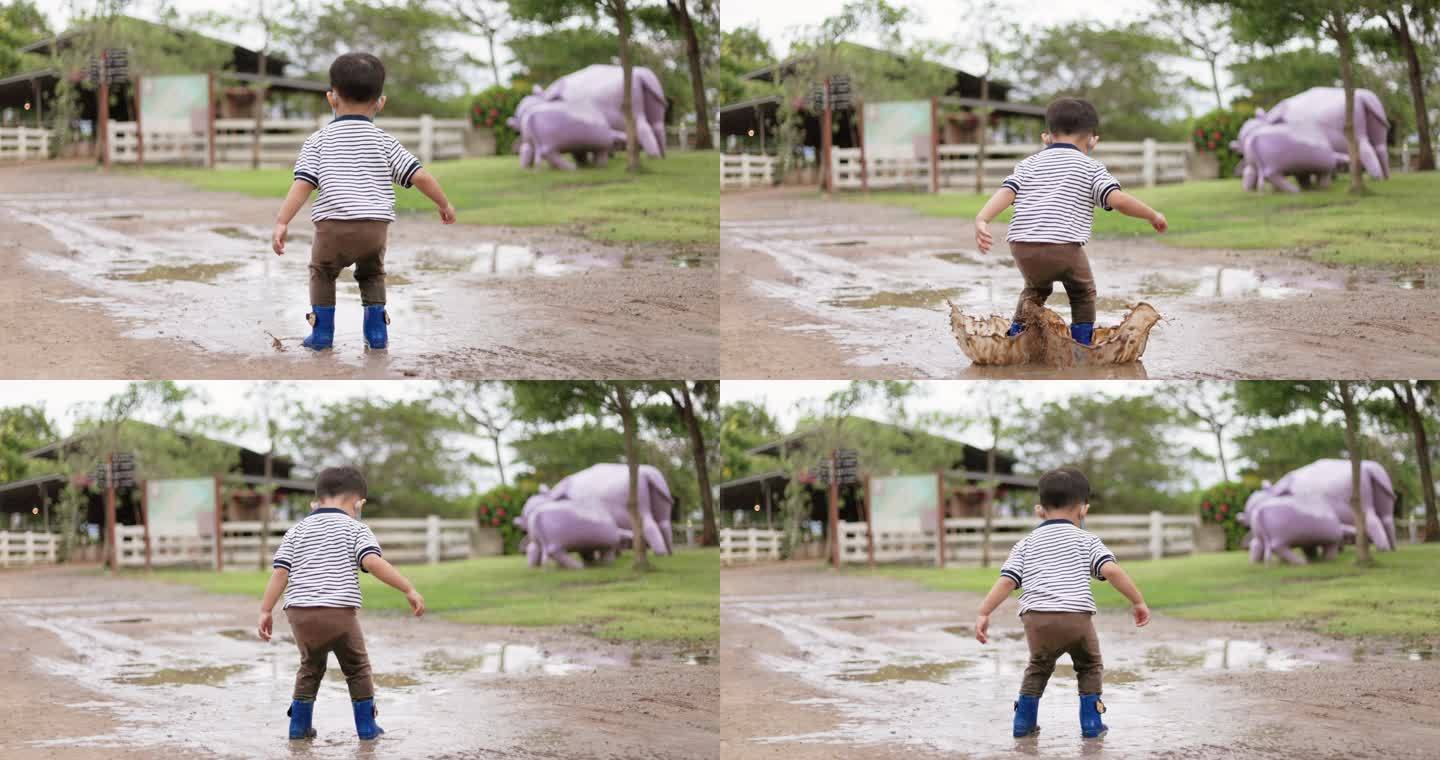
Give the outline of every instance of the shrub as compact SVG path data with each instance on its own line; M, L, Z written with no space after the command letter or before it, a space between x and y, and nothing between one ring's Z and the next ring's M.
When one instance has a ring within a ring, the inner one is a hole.
M1219 178L1230 177L1242 159L1241 155L1230 147L1231 142L1238 138L1240 127L1254 115L1254 105L1240 104L1230 109L1219 109L1213 110L1197 118L1191 127L1190 136L1197 152L1215 154L1219 165Z
M1246 501L1255 490L1254 486L1240 482L1224 482L1205 490L1200 496L1200 515L1203 523L1221 525L1225 532L1227 551L1239 548L1248 528L1237 520L1243 510Z
M532 86L527 82L516 81L509 86L493 86L479 93L471 105L470 116L473 126L491 128L495 136L497 153L503 155L514 152L514 145L519 134L506 123L514 114L521 99L532 92Z
M508 554L518 553L526 533L512 522L521 512L526 501L537 492L538 488L532 484L508 485L497 486L476 497L475 518L481 527L498 529L503 541L503 553Z

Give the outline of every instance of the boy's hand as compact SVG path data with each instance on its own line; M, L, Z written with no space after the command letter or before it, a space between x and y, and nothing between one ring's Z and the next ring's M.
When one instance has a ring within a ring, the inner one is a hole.
M439 209L439 213L442 223L448 225L454 223L456 218L456 210L453 205L447 203L444 207Z
M1150 222L1157 233L1165 233L1168 228L1168 222L1163 214L1157 211Z
M976 638L979 643L984 644L988 643L988 633L989 615L982 614L977 616L975 628L976 632Z
M261 611L259 614L258 629L257 628L259 638L263 641L270 641L272 636L273 620L272 613L267 611Z
M987 254L993 243L993 236L988 227L988 223L977 219L975 223L975 237L977 246L982 254Z
M423 597L417 590L412 589L405 595L415 617L422 617L425 611L425 605Z
M288 225L283 223L277 223L272 234L272 249L278 255L283 255L285 246L288 229Z
M1147 605L1140 603L1132 606L1132 613L1136 627L1143 627L1147 625L1150 620L1150 612Z

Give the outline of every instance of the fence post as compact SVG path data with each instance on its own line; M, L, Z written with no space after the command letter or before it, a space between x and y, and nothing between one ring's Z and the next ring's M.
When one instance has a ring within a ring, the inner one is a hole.
M433 117L429 114L420 115L420 160L423 165L427 165L432 162L434 150L434 128Z
M436 564L440 561L441 545L440 519L438 515L427 516L426 532L427 536L427 546L426 551L428 564Z
M9 563L9 533L0 529L0 567L8 567Z
M33 565L35 561L34 550L34 536L33 532L27 530L25 534L26 565Z
M1151 511L1149 528L1150 530L1150 551L1151 559L1162 559L1164 555L1164 529L1163 514L1158 511Z
M1409 147L1408 142L1401 141L1401 162L1400 171L1405 172L1409 170Z
M18 156L18 161L23 161L26 159L27 145L27 128L23 126L19 126L17 134Z
M1143 167L1143 182L1145 187L1155 187L1157 180L1157 148L1156 141L1152 138L1145 138L1142 143Z

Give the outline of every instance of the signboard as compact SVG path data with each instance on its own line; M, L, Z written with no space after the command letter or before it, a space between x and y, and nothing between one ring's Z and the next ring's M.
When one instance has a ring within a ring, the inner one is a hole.
M146 503L147 521L151 535L211 536L214 532L216 503L216 481L212 478L197 479L151 480L146 482Z
M829 78L830 108L834 111L850 111L853 107L853 92L848 75L835 75ZM825 105L823 83L815 85L812 89L810 96L812 113L821 113Z
M891 530L919 530L934 523L939 497L939 480L934 473L921 475L884 477L872 477L869 482L869 501L871 513L871 522L876 531Z
M858 450L837 450L835 466L839 484L853 484L859 482ZM816 474L817 483L824 485L828 485L830 481L830 462L827 458L821 465Z
M111 48L104 51L103 56L105 80L111 84L124 83L128 81L128 53L125 49ZM91 59L86 76L86 81L92 84L99 83L101 74L101 55Z
M133 488L135 484L135 477L136 467L133 455L128 453L120 453L114 455L109 466L104 460L96 467L93 476L96 486L101 489L109 488L108 475L113 468L115 479L114 487L119 488Z
M930 101L910 101L865 103L863 116L864 130L863 137L865 151L869 157L910 157L929 161L932 127L932 114Z
M186 134L209 134L209 77L205 74L194 75L146 76L141 79L140 117L146 132L164 132Z

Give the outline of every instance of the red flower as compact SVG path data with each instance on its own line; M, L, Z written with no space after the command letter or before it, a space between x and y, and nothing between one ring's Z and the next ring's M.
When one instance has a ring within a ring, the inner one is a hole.
M497 509L497 515L501 517L505 516L506 512L504 508L503 507Z
M1213 150L1216 146L1216 143L1212 140L1212 141L1207 142L1208 148Z
M1211 506L1210 502L1206 501L1202 502L1202 507L1208 510Z
M489 115L493 118L498 117L499 113L498 109L494 107L489 109Z
M1212 139L1217 140L1221 139L1221 133L1218 131L1212 131L1211 134Z
M1205 131L1203 128L1197 128L1195 134L1198 136L1204 137Z
M1217 513L1215 516L1215 521L1218 522L1222 522L1224 518L1223 519L1223 515Z
M493 518L491 522L492 526L499 526L501 521L497 518Z
M1228 513L1228 505L1224 504L1223 504L1219 508L1221 513Z

